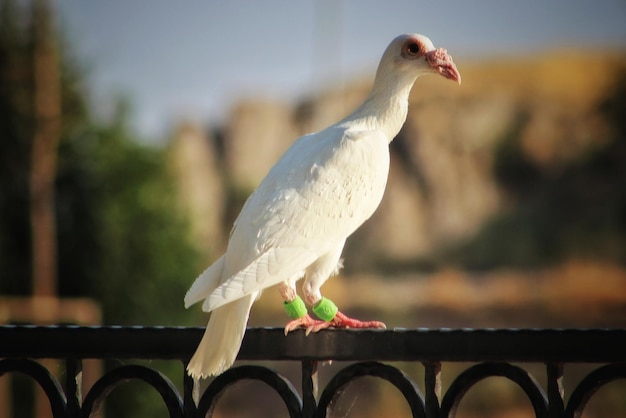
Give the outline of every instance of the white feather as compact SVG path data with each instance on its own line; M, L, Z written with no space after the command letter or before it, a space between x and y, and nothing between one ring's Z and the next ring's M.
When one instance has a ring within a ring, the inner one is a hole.
M198 277L187 292L184 299L185 308L188 308L192 305L210 296L210 295L221 283L224 260L224 256L222 256L210 266L202 273Z
M214 310L198 347L187 367L189 375L196 379L205 378L211 375L220 374L232 365L239 350L245 332L249 311L257 295L253 294Z

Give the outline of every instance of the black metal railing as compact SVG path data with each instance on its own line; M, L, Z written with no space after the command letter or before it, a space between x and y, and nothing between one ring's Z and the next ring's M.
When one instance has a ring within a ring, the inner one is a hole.
M284 336L282 329L248 329L238 359L243 360L299 361L301 366L300 392L285 378L269 368L256 365L234 367L211 381L196 405L193 399L194 381L185 375L182 395L165 374L144 365L122 365L106 373L82 396L79 382L83 359L173 359L186 364L204 332L201 328L43 326L0 326L0 376L9 373L22 373L34 379L45 391L54 418L93 416L109 392L121 382L136 379L146 382L158 391L172 417L188 418L210 416L219 398L229 386L243 379L261 380L275 390L283 401L290 417L330 417L342 390L353 380L365 376L373 376L390 382L405 398L413 417L432 418L455 417L457 408L467 391L477 382L492 376L504 377L517 384L529 399L536 417L580 417L589 398L602 386L617 379L626 378L626 330L490 329L462 329L328 330L307 336L300 330ZM580 382L565 401L562 381L564 365L571 363L597 363L597 367ZM328 360L355 362L335 374L318 395L317 362ZM441 385L442 362L467 362L476 363L457 376L443 394ZM397 367L383 362L421 362L424 366L424 394L412 379ZM65 362L65 380L63 384L36 360L44 358L60 359ZM545 365L545 389L528 371L512 363L540 363Z

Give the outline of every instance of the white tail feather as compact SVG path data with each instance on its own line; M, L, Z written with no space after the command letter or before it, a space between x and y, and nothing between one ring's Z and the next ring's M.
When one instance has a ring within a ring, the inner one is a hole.
M216 288L220 285L224 261L224 256L222 256L197 277L190 288L187 292L184 299L185 308L189 308L192 305L208 297L213 291Z
M230 367L234 362L242 342L252 304L256 298L258 292L249 295L220 307L213 311L202 339L187 367L188 374L195 379L207 377L220 374Z

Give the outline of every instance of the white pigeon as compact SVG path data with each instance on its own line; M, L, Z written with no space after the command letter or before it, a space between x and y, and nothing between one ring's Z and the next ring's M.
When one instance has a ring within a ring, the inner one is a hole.
M409 93L416 79L425 74L439 74L460 84L461 78L452 59L443 48L436 49L428 37L417 34L405 34L394 39L382 56L370 94L354 112L339 122L317 133L305 135L295 141L270 171L246 202L233 227L226 253L200 275L185 296L185 307L203 300L202 310L212 313L203 337L187 368L189 374L196 379L220 374L233 364L242 342L252 304L264 289L277 285L287 313L292 319L285 328L286 333L301 326L307 329L307 334L329 327L362 328L385 328L384 324L376 321L364 322L344 316L330 300L321 296L320 286L341 267L340 256L347 238L372 215L383 197L389 170L389 144L399 132L407 117ZM295 285L302 278L303 299L298 295ZM312 319L307 312L309 306L320 320Z

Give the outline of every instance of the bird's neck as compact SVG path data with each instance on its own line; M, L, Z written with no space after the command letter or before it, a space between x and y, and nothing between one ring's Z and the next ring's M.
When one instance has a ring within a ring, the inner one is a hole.
M380 130L385 134L390 142L394 139L402 127L406 119L408 112L408 100L411 89L416 78L415 75L393 74L394 75L377 73L371 92L361 105L349 116L344 120L351 123L360 125L365 129Z

